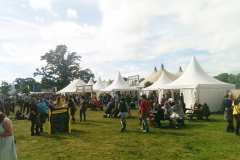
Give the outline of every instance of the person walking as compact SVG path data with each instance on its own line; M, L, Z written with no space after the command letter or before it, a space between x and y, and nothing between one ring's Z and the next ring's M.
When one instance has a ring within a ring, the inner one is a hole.
M24 102L24 108L23 113L25 113L25 109L27 108L27 116L29 112L29 106L31 99L28 94L27 95L24 99L25 104Z
M232 103L233 109L233 115L236 120L236 130L235 131L236 135L239 135L240 119L238 115L240 114L240 96L236 99L238 100L236 100Z
M148 125L147 118L149 114L149 109L151 106L150 102L148 101L146 96L145 94L141 96L141 103L139 108L139 112L141 112L143 122L142 123L142 128L140 128L144 131L142 132L149 132L149 129Z
M120 100L118 108L119 108L119 113L121 116L120 120L122 128L121 131L122 132L126 130L126 120L128 116L129 110L129 108L125 98L121 98L121 102Z
M4 116L4 115L1 111L0 113L0 160L17 160L17 154L16 149L15 142L12 130L12 123L10 119Z
M82 113L84 116L84 121L86 121L86 113L85 113L87 109L87 103L83 100L81 101L80 112L80 118L79 122L82 122Z
M224 109L223 107L224 113L224 120L228 121L228 126L227 124L226 132L232 132L230 131L234 132L235 130L233 123L233 113L232 104L232 100L228 99L228 95L229 94L225 95L225 99L223 101L223 105Z
M40 94L39 99L37 102L37 106L38 118L40 122L39 128L40 126L40 132L43 132L43 125L46 121L47 111L47 106L49 105L53 107L54 107L48 100L44 99L43 100L43 95L41 95Z
M12 103L11 110L13 114L15 110L16 101L17 103L17 98L13 92L12 98L11 96Z
M7 94L5 99L4 100L4 104L3 102L4 105L5 113L8 117L9 119L10 117L10 108L12 104L12 102L10 98L9 99L9 94Z
M36 129L36 135L40 136L38 135L40 135L39 130L40 124L39 120L37 116L38 115L37 108L38 110L37 105L37 99L33 98L30 103L29 105L30 107L30 112L31 128L31 136L35 135L34 130L35 124L36 126L35 131Z

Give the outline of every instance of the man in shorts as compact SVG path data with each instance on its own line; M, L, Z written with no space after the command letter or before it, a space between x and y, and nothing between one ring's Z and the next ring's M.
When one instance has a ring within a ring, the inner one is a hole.
M46 121L47 113L47 106L49 105L53 107L55 106L48 101L49 100L43 99L43 95L41 95L40 94L39 99L37 102L38 114L38 118L40 122L40 132L43 132L43 125Z

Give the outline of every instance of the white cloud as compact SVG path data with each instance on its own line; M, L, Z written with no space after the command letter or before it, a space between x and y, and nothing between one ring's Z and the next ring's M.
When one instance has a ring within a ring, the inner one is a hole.
M52 10L52 4L54 1L58 1L56 0L29 0L30 6L35 10L41 9L48 10Z
M68 9L67 12L68 18L77 18L78 16L77 15L77 11L72 9Z
M44 18L43 17L35 16L36 21L44 22Z

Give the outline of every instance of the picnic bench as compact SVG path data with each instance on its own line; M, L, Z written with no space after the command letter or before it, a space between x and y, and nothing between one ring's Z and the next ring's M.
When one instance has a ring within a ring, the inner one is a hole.
M190 111L193 113L186 113L186 114L189 118L189 123L191 121L193 117L197 117L199 119L203 119L203 117L206 117L207 120L209 120L208 117L210 115L205 114L204 110L200 109L195 109Z

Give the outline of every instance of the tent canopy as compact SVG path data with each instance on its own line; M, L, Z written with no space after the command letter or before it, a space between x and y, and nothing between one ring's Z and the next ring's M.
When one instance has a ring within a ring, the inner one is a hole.
M148 87L143 89L144 90L158 90L158 89L163 87L163 86L172 82L168 77L165 72L164 69L161 76L153 85L152 83L152 85Z
M85 85L94 85L94 83L92 79L92 77L90 77L90 79L88 83Z
M99 78L97 82L93 85L93 91L96 92L100 92L102 88L103 89L107 87L102 81L99 75Z
M134 87L130 87L124 80L121 75L120 72L119 72L116 78L113 83L109 86L101 90L102 91L138 91L139 89Z
M72 82L64 88L61 90L57 92L63 93L67 93L76 92L77 88L77 86L87 85L85 84L87 83L85 83L80 79L74 79L76 80L72 80L74 81Z
M196 59L195 56L193 56L189 65L186 70L178 79L171 83L164 86L164 89L174 89L191 88L195 88L200 85L203 87L205 86L210 87L208 86L215 87L221 87L219 88L225 87L223 88L230 87L234 87L234 85L222 82L212 77L205 72L199 64Z

